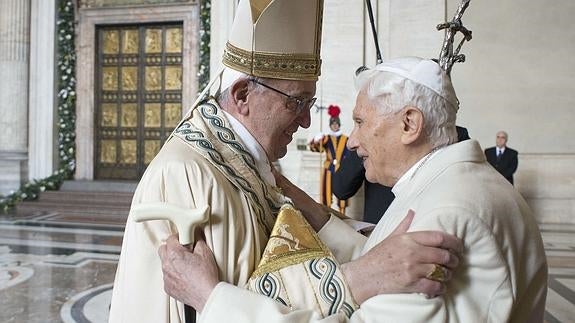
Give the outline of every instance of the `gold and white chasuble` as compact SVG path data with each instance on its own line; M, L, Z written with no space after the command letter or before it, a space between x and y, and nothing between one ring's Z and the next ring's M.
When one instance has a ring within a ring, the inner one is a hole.
M313 309L325 316L340 312L349 317L357 306L353 301L335 259L303 217L288 204L288 200L262 178L256 166L256 162L240 140L215 100L210 100L200 105L193 111L192 116L177 129L173 138L168 141L148 167L137 187L131 206L154 202L164 202L185 208L199 208L208 205L212 208L209 221L203 228L207 244L212 250L219 268L220 279L236 286L247 287L257 293L265 295L293 309ZM109 318L109 322L184 322L184 305L170 297L164 291L161 264L157 249L168 236L177 232L176 227L168 221L161 220L138 223L128 219L114 285ZM271 232L272 237L265 252L265 257L260 259ZM282 204L281 221L274 222ZM248 287L248 280L253 272L252 278Z
M479 143L473 139L444 147L410 176L393 188L396 198L368 239L333 215L319 232L319 236L342 264L365 254L394 230L411 208L416 213L408 231L439 230L453 234L463 240L465 248L453 277L446 285L446 293L439 297L429 298L419 294L382 294L367 299L349 318L341 312L324 318L311 310L292 310L273 301L223 282L218 284L206 302L200 322L269 323L335 323L424 322L428 323L485 322L539 323L543 321L547 288L547 267L545 254L537 223L524 199L486 160Z
M132 202L132 206L143 203L164 202L184 208L199 208L208 205L212 208L210 218L203 228L208 246L212 249L219 268L220 279L238 286L245 286L250 276L258 264L280 208L287 200L273 187L262 179L256 168L254 158L246 150L215 100L210 100L198 106L192 113L192 117L182 124L150 164L139 183ZM183 304L169 297L164 291L161 262L157 252L158 248L168 236L178 231L169 221L161 220L136 223L129 218L126 225L122 249L114 283L109 322L144 322L163 323L184 322Z
M317 234L300 213L290 205L286 203L281 209L259 266L253 274L248 283L248 289L271 298L286 306L291 310L312 309L322 317L340 313L350 317L358 306L355 302L341 272L339 265L332 254L319 238Z

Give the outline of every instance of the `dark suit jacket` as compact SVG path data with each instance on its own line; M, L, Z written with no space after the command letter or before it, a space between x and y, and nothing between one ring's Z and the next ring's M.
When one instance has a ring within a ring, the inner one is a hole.
M512 184L514 183L513 179L513 175L516 170L518 166L518 152L508 147L506 147L502 155L499 160L497 160L496 151L496 147L491 147L485 150L485 155L488 162L500 173Z
M394 196L390 188L379 184L368 182L365 178L365 171L362 162L355 151L349 153L347 157L342 160L340 167L332 176L332 191L338 198L343 200L352 197L358 191L362 184L365 184L365 193L364 214L363 221L376 224L385 212L393 200Z

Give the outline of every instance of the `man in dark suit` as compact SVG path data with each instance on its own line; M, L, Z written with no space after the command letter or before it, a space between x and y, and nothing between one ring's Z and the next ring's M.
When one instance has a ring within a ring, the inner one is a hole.
M348 199L355 195L363 183L365 183L364 214L363 221L377 224L395 197L390 188L376 183L370 183L365 178L365 171L362 160L358 156L356 152L350 152L347 157L342 160L339 169L332 175L332 191L338 199ZM466 128L457 126L458 141L470 139Z
M513 179L513 175L516 170L518 166L518 152L506 146L508 138L508 134L504 131L499 131L496 136L496 146L489 148L485 150L485 155L488 162L512 184L514 183Z
M338 171L333 174L332 179L332 191L337 198L341 200L345 200L351 198L359 189L365 181L364 215L363 221L376 224L385 212L395 197L390 188L376 183L371 183L365 180L365 169L363 166L363 162L355 151L349 153L347 157L342 160Z

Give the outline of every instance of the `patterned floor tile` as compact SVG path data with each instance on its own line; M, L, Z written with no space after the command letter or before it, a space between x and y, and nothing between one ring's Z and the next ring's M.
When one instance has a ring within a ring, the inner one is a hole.
M62 216L47 212L40 212L22 217L14 216L0 216L0 309L0 322L28 322L32 323L57 322L73 323L82 322L107 322L111 289L120 250L123 231L123 220L108 218L103 221L72 216ZM575 226L553 225L541 225L547 255L550 275L545 320L549 323L575 323Z

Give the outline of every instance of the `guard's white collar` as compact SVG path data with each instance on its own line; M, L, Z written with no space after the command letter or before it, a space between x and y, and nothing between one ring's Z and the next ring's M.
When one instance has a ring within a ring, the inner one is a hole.
M342 130L340 129L341 130L334 131L330 130L329 132L329 136L330 135L338 137L342 135Z

